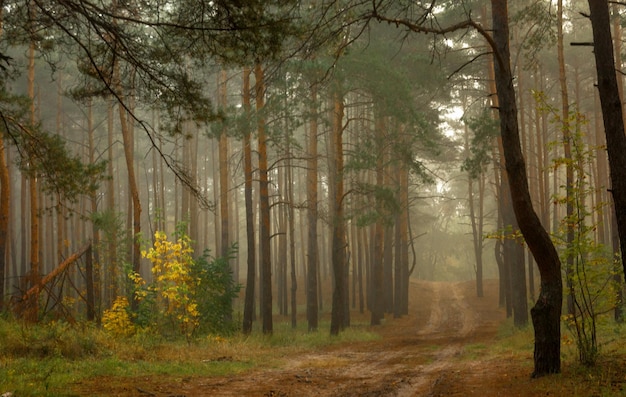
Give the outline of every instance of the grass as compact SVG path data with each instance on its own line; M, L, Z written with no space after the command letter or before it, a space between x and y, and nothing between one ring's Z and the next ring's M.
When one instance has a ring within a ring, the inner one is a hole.
M82 324L71 326L65 323L53 322L45 325L27 326L15 321L0 319L0 393L11 392L17 396L72 396L72 389L79 381L94 378L130 378L138 376L166 376L170 377L219 376L241 373L257 367L271 368L280 366L285 357L335 345L374 340L380 337L376 334L368 331L364 324L358 324L335 337L330 337L328 331L329 323L320 322L320 332L307 332L305 323L293 330L289 323L275 322L274 333L269 337L256 330L249 336L238 334L231 337L206 336L197 338L189 344L185 341L167 341L155 335L141 334L126 339L115 339L93 325Z
M123 340L112 338L97 327L86 324L71 325L58 322L35 326L27 326L11 320L0 319L0 393L11 392L16 396L74 396L87 394L87 382L105 381L120 384L131 382L134 377L161 379L178 379L242 374L258 368L280 368L287 359L340 345L361 343L381 339L377 333L370 332L366 320L359 320L337 337L329 337L327 320L320 322L320 332L308 333L304 322L296 329L292 329L288 321L275 321L273 337L265 336L256 328L250 336L238 334L228 337L210 335L197 338L190 344L183 340L173 342L145 332ZM491 380L505 379L518 390L525 390L531 395L605 396L626 395L626 325L617 325L608 318L599 323L600 359L595 367L579 365L573 336L563 326L562 363L562 374L531 380L533 349L533 332L531 326L519 330L508 320L500 327L497 338L492 341L465 345L459 360L483 362ZM320 368L343 367L345 363L342 357L312 357L305 362L308 367ZM425 351L435 351L443 347L437 344L424 346Z
M626 325L616 324L608 317L601 320L598 325L599 346L600 350L599 360L595 366L585 366L579 363L574 336L562 324L561 365L562 373L530 381L529 376L532 371L534 338L532 326L517 330L510 321L505 322L500 328L496 341L486 346L478 344L466 346L463 357L471 360L477 356L488 362L495 362L503 367L501 371L508 374L516 373L521 389L525 388L530 395L605 396L626 396Z

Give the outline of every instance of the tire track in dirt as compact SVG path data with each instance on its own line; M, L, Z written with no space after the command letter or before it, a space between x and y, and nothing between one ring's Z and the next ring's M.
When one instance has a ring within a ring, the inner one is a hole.
M376 350L370 343L362 351L359 346L334 352L309 354L291 363L290 368L305 371L307 380L315 385L305 395L332 396L430 396L441 395L436 391L445 388L447 374L453 373L466 344L473 341L480 332L480 314L469 304L467 283L421 282L412 284L412 290L421 289L420 299L411 301L421 309L406 319L394 320ZM321 384L314 381L316 376L325 379L326 383ZM328 363L336 362L336 369L328 369ZM297 395L289 393L284 395Z
M416 335L434 343L448 342L445 347L437 350L429 363L422 365L419 369L418 374L400 387L395 395L400 397L419 396L432 396L437 395L435 390L446 374L452 371L455 364L454 358L461 355L466 341L478 327L478 314L469 304L462 291L460 282L456 284L436 282L433 286L430 317L426 327L419 330Z
M286 357L280 367L273 369L263 368L242 374L219 377L195 377L175 382L165 379L136 379L128 394L116 392L120 396L139 396L137 389L159 390L151 395L161 397L174 395L166 390L175 390L178 396L292 396L343 397L362 396L366 397L393 396L405 397L485 395L481 385L488 373L484 361L461 358L465 348L471 343L488 341L494 337L499 323L504 320L504 314L497 306L497 280L485 281L487 295L483 298L476 298L473 282L448 283L440 282L412 281L410 287L410 315L399 319L386 318L382 326L371 327L382 336L380 340L375 341L348 343L293 357Z

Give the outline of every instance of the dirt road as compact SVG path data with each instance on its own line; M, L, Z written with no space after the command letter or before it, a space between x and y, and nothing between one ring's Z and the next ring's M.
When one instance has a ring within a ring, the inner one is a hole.
M393 321L393 326L382 327L382 340L340 346L333 350L309 354L290 360L285 367L277 370L255 372L244 377L215 380L204 385L205 395L228 396L433 396L485 394L481 386L485 379L480 359L464 359L460 357L464 350L478 343L486 343L495 336L497 326L504 318L504 313L497 308L497 287L494 282L486 288L488 294L482 298L476 298L473 283L443 283L417 282L411 284L411 316Z
M182 381L167 377L134 379L131 383L114 386L100 380L82 382L82 389L100 395L172 397L177 396L298 396L370 396L464 396L521 395L520 381L525 381L529 374L507 368L507 358L485 359L479 355L495 336L498 326L505 318L504 312L497 307L497 281L488 281L485 285L485 297L477 299L473 282L455 283L442 283L418 281L410 284L410 315L400 319L388 319L384 325L372 328L381 335L380 340L337 345L311 353L287 358L279 368L259 369L243 374L220 377L191 377ZM517 375L515 383L509 381Z

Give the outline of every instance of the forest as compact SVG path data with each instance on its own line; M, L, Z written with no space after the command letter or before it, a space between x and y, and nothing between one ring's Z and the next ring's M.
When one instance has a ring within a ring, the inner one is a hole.
M419 1L367 0L177 0L3 0L0 6L0 392L4 396L57 395L469 395L480 390L487 367L496 372L486 389L504 395L579 394L613 395L623 390L626 354L623 304L626 239L626 142L623 111L626 3L600 0L437 0Z

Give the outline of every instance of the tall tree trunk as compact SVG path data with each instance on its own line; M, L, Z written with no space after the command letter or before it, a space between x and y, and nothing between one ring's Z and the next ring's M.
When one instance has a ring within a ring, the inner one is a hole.
M374 253L372 267L372 290L371 325L379 325L384 317L385 306L384 305L384 258L385 230L382 217L382 211L379 211L378 219L376 220L375 227L373 247ZM376 168L376 185L379 189L383 188L384 178L383 164L384 163L382 146L384 141L383 133L384 125L381 115L375 115L375 122L376 136L378 151L378 156ZM376 206L380 209L383 204L376 201Z
M228 156L228 138L225 127L220 131L219 142L219 192L221 233L220 246L221 249L219 255L224 258L228 257L230 247L229 230L229 179ZM222 109L226 110L227 104L227 80L226 71L222 69L219 74L219 103ZM196 215L192 213L192 218Z
M309 331L316 331L318 328L318 266L319 259L318 252L317 219L318 215L318 192L317 188L318 182L318 131L317 108L317 85L313 84L311 88L311 109L312 115L309 125L308 147L307 174L307 220L308 226L307 245L307 319Z
M107 182L106 197L106 204L107 210L115 219L117 215L115 195L116 190L114 180L114 155L113 151L114 147L114 103L112 98L108 98L107 103L107 171L109 179ZM118 294L117 287L117 226L113 226L108 234L107 255L106 267L104 270L105 283L104 281L104 299L103 306L110 307L113 301Z
M509 318L512 314L509 264L506 261L504 255L504 242L499 238L495 243L494 248L494 256L497 264L499 277L499 307L506 307L506 314ZM503 187L505 177L504 174L503 153L501 147L501 137L497 137L492 144L492 149L494 181L496 200L498 204L497 219L497 230L504 230L504 225L503 212L504 208L502 201L504 196ZM499 102L497 94L495 71L495 59L489 58L487 69L488 80L487 87L492 109L499 109ZM487 8L485 4L481 9L481 18L487 22Z
M198 211L198 199L193 193L191 188L187 187L188 194L189 198L188 202L189 224L189 235L193 243L193 248L195 252L201 252L200 247L199 229L200 215ZM190 146L188 152L189 160L189 177L193 184L196 184L198 180L198 152L199 140L198 135L199 133L197 127L192 123L192 129L190 132L189 142Z
M31 285L36 285L39 280L41 271L40 267L39 250L40 250L39 243L40 230L39 225L39 215L37 179L37 175L31 175L28 179L30 206L30 259ZM35 80L35 43L31 41L29 46L28 65L28 95L31 101L30 106L30 128L34 129L36 124L34 78ZM33 322L37 321L38 315L39 291L33 297L31 303L31 311L28 315L28 319Z
M567 296L567 306L568 314L574 314L574 293L573 276L574 258L572 248L574 241L574 209L572 191L574 184L573 178L574 166L572 162L571 143L571 137L569 101L564 55L563 36L563 0L558 0L557 5L557 55L559 67L559 79L561 95L561 125L566 171L566 222L566 261L565 268L566 284L569 292Z
M138 187L136 179L134 163L134 144L127 111L124 106L119 105L118 107L124 150L132 208L132 223L133 229L132 242L132 270L137 273L140 273L140 263L141 256L140 252L141 218L141 206ZM122 96L122 84L120 78L119 64L115 64L115 87L119 95ZM132 304L133 311L138 308L138 303L137 299L133 299Z
M296 261L295 226L295 218L294 205L295 207L293 188L293 168L291 162L291 150L289 142L291 138L287 137L286 149L287 153L286 166L286 181L287 179L286 192L288 205L287 210L289 263L290 271L290 282L291 286L290 291L291 321L292 328L296 329L297 323L297 284Z
M100 254L99 250L100 242L100 232L96 222L91 222L92 228L92 249L87 253L90 254L93 252L93 279L92 287L93 299L93 306L87 308L89 320L96 320L99 322L99 316L101 304L101 281ZM89 164L94 164L96 155L94 138L93 115L93 107L92 101L90 98L87 105L88 127L88 150ZM97 192L93 191L90 195L91 213L96 214L98 210L98 201Z
M332 301L331 323L330 330L331 335L336 335L345 328L345 307L345 300L349 298L346 286L344 267L347 266L346 259L346 248L345 225L343 210L344 183L343 178L343 123L344 109L343 98L339 92L334 92L333 97L332 126L331 134L332 138L330 146L333 152L328 155L331 163L330 172L331 195L330 199L332 231L331 243L332 257L331 261L334 278L334 287Z
M614 54L619 54L616 58L617 81L618 87L619 97L624 99L624 77L622 71L622 61L621 57L622 43L622 26L621 28L622 19L619 11L620 5L612 3L613 17L613 33L615 37L613 41L614 45ZM624 318L624 307L623 303L624 293L624 276L625 272L621 272L619 268L618 261L615 261L614 280L616 291L616 303L614 313L614 318L616 322L623 322ZM615 259L619 257L619 241L613 240L613 251ZM614 211L610 211L613 225L614 227L616 220ZM598 163L604 161L605 154L603 152L601 156L597 158ZM599 230L603 230L602 222ZM621 117L624 117L623 112ZM617 231L617 228L612 229ZM623 110L623 102L622 107Z
M6 159L6 150L4 142L4 138L0 135L0 312L4 310L5 282L7 271L7 255L8 241L9 219L10 199L11 189L9 175L9 171Z
M270 335L273 331L272 306L272 290L270 236L270 215L268 181L267 146L267 138L265 132L265 122L264 118L257 114L258 119L257 130L258 148L259 158L258 162L259 176L260 230L260 239L259 239L261 263L261 278L262 292L260 302L263 326L262 324L263 333ZM261 64L258 61L255 67L255 79L256 105L257 113L263 112L264 108L265 83L264 78L264 72Z
M508 0L492 0L492 13L496 84L499 103L500 124L513 207L521 231L538 265L541 277L541 287L539 299L531 311L535 333L534 370L533 377L560 372L560 322L562 298L561 265L557 251L552 243L549 235L543 227L533 208L529 192L524 160L522 154L519 138L515 92L510 64L508 13Z
M622 256L622 267L626 275L626 259L624 254L626 250L626 155L626 138L624 127L622 103L620 98L615 68L615 60L611 35L608 2L597 0L589 0L590 14L594 40L594 52L598 80L598 84L605 131L610 169L611 187Z
M7 257L8 241L9 221L10 199L11 188L10 184L9 171L6 156L6 150L4 140L4 136L0 134L0 312L4 311L4 305L5 289L7 270ZM0 6L0 38L3 34L3 15L4 9Z
M243 324L243 331L245 335L251 333L254 313L254 303L256 275L256 253L254 219L254 211L252 197L252 182L253 178L252 167L252 155L250 135L250 131L246 131L243 138L244 156L244 194L246 218L247 258L247 272ZM247 117L250 117L250 72L249 68L244 68L243 75L243 105Z
M393 225L386 225L384 234L383 253L383 297L384 313L393 313L393 303L394 305L393 296L394 283L393 272L393 249L394 229Z
M408 268L408 170L405 164L398 163L396 167L396 173L398 180L397 196L400 209L396 216L395 225L395 243L394 266L394 318L398 318L406 314L405 309L408 309L408 285L409 281Z
M483 234L482 232L484 219L483 218L483 211L484 175L482 170L476 178L472 175L468 173L468 202L470 222L472 229L472 238L475 263L476 291L477 297L484 297L483 282L483 262L482 258L483 250ZM465 124L465 154L468 158L470 154L469 133L469 128ZM478 178L478 190L479 194L478 205L478 214L476 214L476 201L474 197L474 182Z

